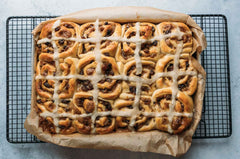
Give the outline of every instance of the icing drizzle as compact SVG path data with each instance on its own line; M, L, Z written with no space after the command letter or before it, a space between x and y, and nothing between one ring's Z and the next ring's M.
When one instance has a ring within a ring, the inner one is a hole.
M52 112L45 111L39 114L43 117L52 117L56 128L56 133L60 133L60 128L58 127L59 117L68 117L72 119L77 119L80 117L91 117L91 133L96 133L94 124L97 116L106 116L110 115L115 116L120 116L131 117L129 128L131 130L134 132L134 124L135 124L137 115L142 114L148 117L157 117L168 116L169 123L171 123L174 116L181 116L192 117L193 113L179 113L174 111L174 107L176 103L176 98L178 94L178 86L177 79L179 76L186 75L199 76L196 71L192 71L184 72L178 69L180 54L183 47L183 43L181 42L177 45L176 52L174 58L174 70L170 72L156 73L153 75L151 79L145 79L137 76L131 77L124 75L107 76L102 74L101 66L102 64L102 55L100 51L101 40L107 40L121 42L132 42L136 44L136 47L134 53L134 57L136 64L136 75L140 75L142 72L142 65L141 58L139 54L141 48L141 44L147 42L152 42L156 40L161 40L172 36L176 36L178 37L184 34L177 27L177 32L164 35L159 35L154 37L150 39L140 39L140 24L138 21L135 26L136 28L136 34L135 38L128 39L123 37L102 37L99 28L99 20L97 19L94 24L95 30L95 37L90 38L86 39L81 39L81 37L71 38L55 37L55 28L60 26L61 22L62 21L58 20L53 24L52 29L52 38L50 39L46 38L38 40L36 44L40 44L48 42L52 43L54 51L53 58L54 56L55 65L57 69L56 76L49 75L45 76L39 75L35 76L35 80L40 79L45 79L54 80L54 91L52 99L53 99L56 106ZM85 43L88 42L96 43L94 51L95 60L97 64L95 71L95 75L86 77L87 76L76 74L72 74L65 76L59 76L59 54L57 46L55 41L61 39L70 41L81 42ZM58 93L57 92L59 88L59 80L68 79L72 78L74 79L89 80L92 82L93 88L92 94L94 103L94 112L87 114L82 114L78 115L69 113L63 113L59 114L57 113L59 101ZM134 97L133 110L127 111L121 111L115 110L103 112L98 112L97 109L99 94L98 83L103 77L111 79L120 80L125 80L129 81L136 82L136 94ZM151 84L155 82L159 77L171 76L173 80L172 89L172 100L168 112L140 112L139 108L139 104L141 95L141 88L143 84ZM172 133L173 131L171 125L172 124L168 124L168 132Z

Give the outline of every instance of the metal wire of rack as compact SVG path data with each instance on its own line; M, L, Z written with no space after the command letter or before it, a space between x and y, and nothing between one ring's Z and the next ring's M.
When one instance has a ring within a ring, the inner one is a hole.
M232 132L230 82L228 38L227 27L227 18L223 15L191 15L204 31L206 38L208 42L208 46L205 51L201 54L201 61L207 73L207 79L202 118L196 131L193 138L218 138L229 137ZM37 143L42 142L34 136L28 133L24 128L23 124L27 115L30 111L31 97L32 55L32 38L31 31L41 22L56 16L41 16L33 17L28 17L9 17L6 24L7 50L6 49L7 57L7 91L6 89L7 97L7 120L6 128L7 140L11 143Z

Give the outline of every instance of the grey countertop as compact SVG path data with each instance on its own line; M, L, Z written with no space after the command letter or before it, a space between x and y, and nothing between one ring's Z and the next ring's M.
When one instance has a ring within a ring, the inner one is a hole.
M150 6L162 9L175 11L192 14L196 13L203 14L226 14L228 21L228 25L230 57L231 90L232 112L232 123L233 129L231 137L222 139L194 139L189 151L180 158L201 158L205 159L209 158L213 159L226 158L240 158L240 129L239 125L240 119L240 100L239 96L240 82L240 58L239 54L240 46L240 20L239 16L240 2L239 0L203 0L199 1L195 0L185 0L173 1L163 0L159 1L153 0L140 0L136 1L122 0L97 0L93 1L89 0L70 0L66 1L56 0L43 0L39 1L31 0L21 0L17 1L13 0L1 0L0 3L0 50L1 55L0 62L0 90L2 94L0 97L1 104L0 109L1 114L0 117L0 159L11 158L17 159L24 158L47 158L101 158L172 158L172 157L151 153L144 153L115 150L76 149L60 147L52 144L9 144L6 139L6 60L6 18L11 16L49 15L62 15L84 9L99 7L114 6Z

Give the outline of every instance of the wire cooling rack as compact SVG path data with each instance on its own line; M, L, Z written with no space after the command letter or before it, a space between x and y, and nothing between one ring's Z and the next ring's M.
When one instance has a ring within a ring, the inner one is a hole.
M201 61L207 73L207 79L202 118L194 135L194 138L218 138L230 136L232 132L231 115L230 81L229 68L229 58L227 24L227 20L225 16L221 15L191 15L203 30L205 34L208 44L207 48L201 55ZM41 22L54 17L47 16L36 17L9 17L6 24L7 32L7 51L7 98L7 124L6 126L7 140L12 143L36 143L41 142L34 136L26 132L23 124L27 115L30 111L31 97L32 53L32 38L31 31Z

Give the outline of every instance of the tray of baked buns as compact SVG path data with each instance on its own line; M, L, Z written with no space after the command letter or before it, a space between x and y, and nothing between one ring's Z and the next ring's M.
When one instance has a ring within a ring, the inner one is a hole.
M207 73L205 95L203 103L202 117L193 138L217 138L230 136L232 131L231 118L231 104L230 85L229 62L228 37L227 26L227 18L223 15L202 15L196 14L191 16L202 29L205 35L208 45L201 55L200 60L202 65ZM56 16L37 16L35 17L9 17L7 21L7 60L7 110L7 140L12 143L35 143L42 142L34 136L28 133L24 128L24 122L30 111L31 99L32 73L32 63L33 59L32 50L33 46L32 41L32 30L40 23L55 17ZM86 82L87 87L83 87L83 89L89 89L90 85ZM87 47L91 48L91 46L84 46Z

